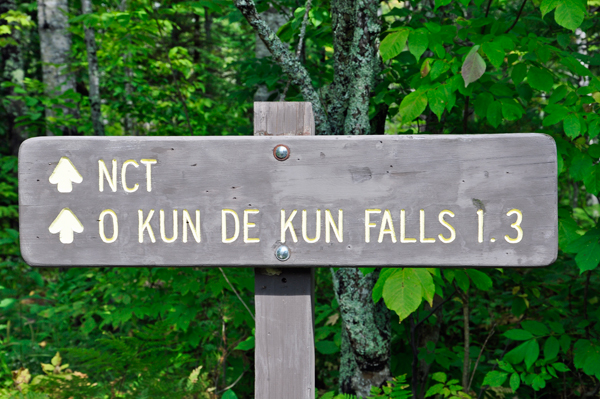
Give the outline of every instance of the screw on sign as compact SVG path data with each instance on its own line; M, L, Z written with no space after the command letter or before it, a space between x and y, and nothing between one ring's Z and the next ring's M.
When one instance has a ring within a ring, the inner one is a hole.
M255 266L256 318L256 397L261 399L314 398L313 267L397 266L466 266L507 267L544 266L553 262L557 253L557 187L556 145L550 137L541 134L331 137L305 136L315 131L310 103L255 103L255 137L62 137L29 139L21 146L19 160L19 194L21 245L24 259L33 266Z

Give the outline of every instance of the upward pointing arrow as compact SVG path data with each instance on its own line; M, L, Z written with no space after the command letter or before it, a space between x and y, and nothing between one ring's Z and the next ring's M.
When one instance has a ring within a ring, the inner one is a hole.
M68 157L62 157L55 168L48 181L52 184L57 184L57 188L59 192L63 193L67 193L72 191L72 183L80 183L84 180Z
M83 232L84 228L79 220L72 211L68 208L61 209L61 211L49 227L49 232L53 234L60 233L59 237L62 244L69 244L73 242L74 238L74 232L79 233Z

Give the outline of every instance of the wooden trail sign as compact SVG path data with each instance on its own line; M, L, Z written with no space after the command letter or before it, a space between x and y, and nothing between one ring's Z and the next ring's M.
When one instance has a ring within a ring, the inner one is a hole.
M479 266L544 266L553 262L557 252L557 213L556 150L552 137L541 134L456 135L340 137L75 137L32 138L22 144L19 156L19 200L22 255L33 266L203 265L210 266L394 266L398 265ZM282 262L274 254L282 243L290 249L290 258ZM278 160L274 151L279 146L288 156L286 160Z

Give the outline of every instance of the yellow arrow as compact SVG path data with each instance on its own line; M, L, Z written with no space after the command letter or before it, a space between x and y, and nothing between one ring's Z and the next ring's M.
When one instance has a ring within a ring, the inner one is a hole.
M72 191L72 183L80 183L84 180L68 157L62 157L59 161L56 167L50 177L48 181L52 184L57 184L57 188L59 192L63 193L67 193Z
M69 244L73 242L74 238L74 232L79 233L83 232L84 228L79 220L72 211L68 208L61 209L61 211L49 227L49 232L53 234L60 233L59 238L62 244Z

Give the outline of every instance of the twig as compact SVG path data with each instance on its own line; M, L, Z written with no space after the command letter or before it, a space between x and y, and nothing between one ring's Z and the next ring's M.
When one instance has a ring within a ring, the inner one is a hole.
M472 386L473 379L482 355L486 346L486 345L489 340L493 335L495 331L496 325L496 323L494 323L490 332L484 342L481 349L474 366L470 380L467 389L467 391L469 391L471 386Z
M525 5L527 1L528 0L523 0L523 2L518 12L515 20L511 26L505 31L505 34L512 30L517 23L520 17Z
M489 0L486 11L485 16L486 19L488 17L492 2L493 2L493 0ZM486 26L487 25L484 25L481 30L481 33L482 35L485 34Z
M451 294L434 308L431 311L426 317L421 320L416 324L416 328L417 328L431 316L440 308L447 302L455 295L457 291L456 290Z
M241 297L238 292L227 277L222 268L220 266L219 269L221 272L224 278L237 297L247 310L250 314L253 319L254 320L255 320L255 316L254 315L250 309Z
M296 51L296 59L300 61L300 56L302 52L302 48L307 26L309 13L311 6L312 0L307 0L305 7L305 12L301 28L299 40ZM292 79L289 79L279 101L283 102L284 101Z
M312 84L311 78L305 67L296 59L294 54L290 52L288 46L283 44L279 38L267 24L259 17L254 0L234 0L234 4L239 10L262 40L272 56L274 60L290 78L293 84L298 86L305 100L312 103L316 127L318 134L331 134L328 120L321 100L316 90Z
M218 391L214 393L219 394L228 390L234 387L241 379L247 370L244 370L241 374L233 383L219 391Z

